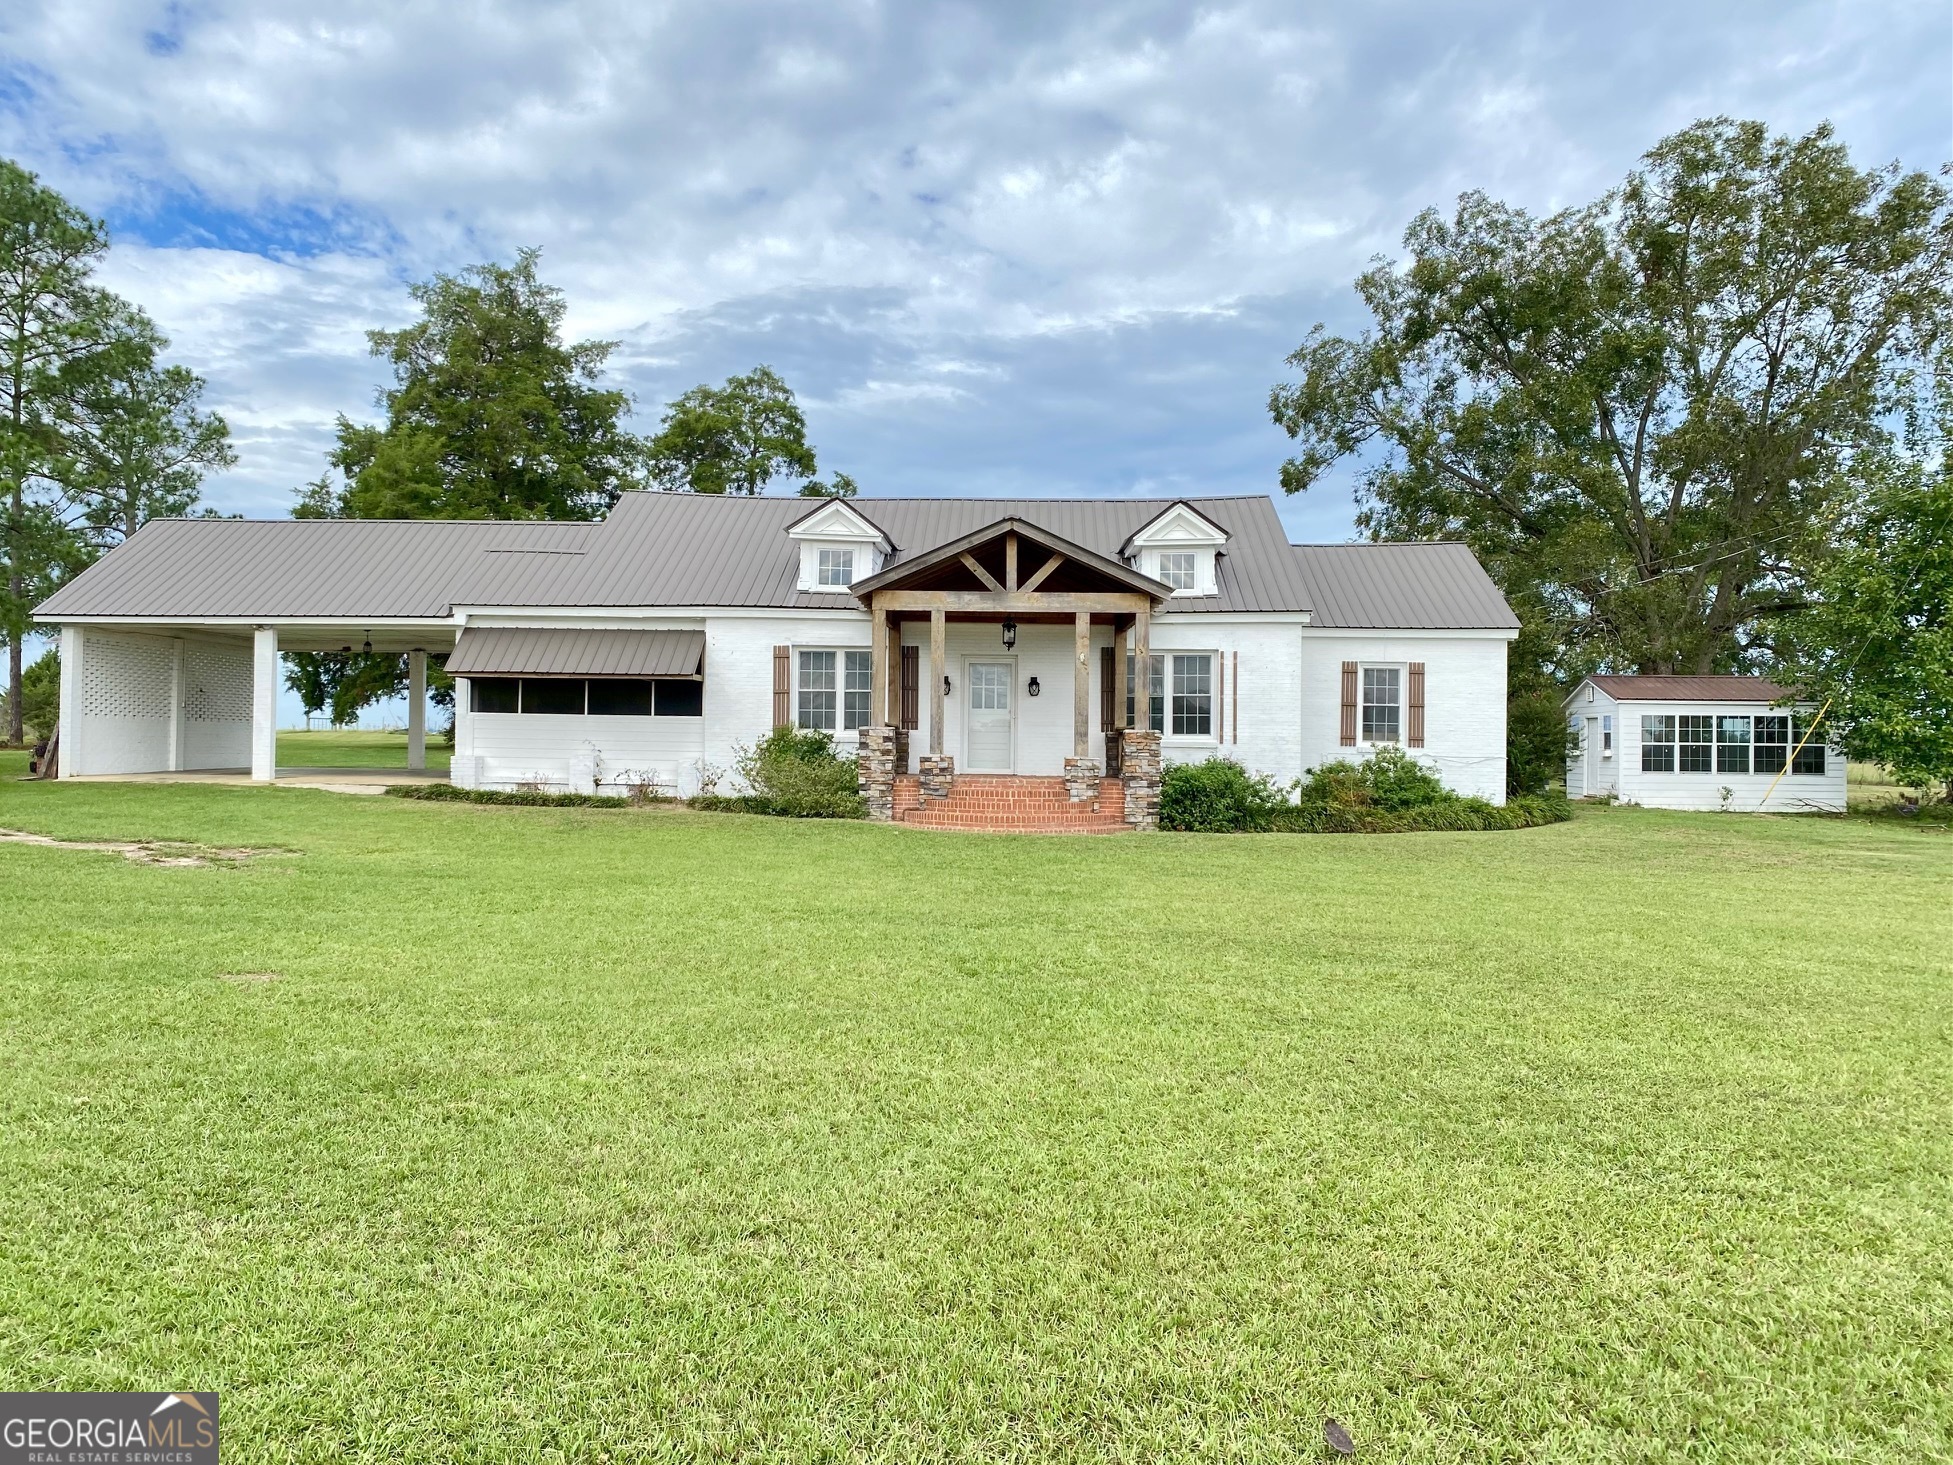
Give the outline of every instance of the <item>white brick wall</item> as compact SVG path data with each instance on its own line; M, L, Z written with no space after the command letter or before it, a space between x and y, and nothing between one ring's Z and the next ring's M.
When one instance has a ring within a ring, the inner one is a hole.
M1340 745L1341 671L1343 661L1405 665L1422 661L1426 668L1426 740L1423 749L1406 749L1434 769L1448 788L1503 804L1505 796L1507 642L1495 636L1440 636L1414 632L1343 632L1306 628L1301 633L1304 678L1301 703L1302 759L1309 766L1367 755L1366 747L1347 748Z
M61 772L65 776L240 767L248 763L251 722L251 651L249 643L182 638L69 626L64 632Z

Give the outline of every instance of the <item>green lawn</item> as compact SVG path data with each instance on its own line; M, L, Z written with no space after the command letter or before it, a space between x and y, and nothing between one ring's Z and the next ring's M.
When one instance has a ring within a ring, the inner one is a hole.
M280 731L277 736L277 760L280 767L385 768L407 768L407 733L346 729L325 731ZM441 734L430 730L426 745L428 768L435 770L447 770L452 749Z
M228 868L167 869L94 853L0 844L0 1388L219 1388L229 1460L1324 1459L1323 1416L1348 1423L1363 1461L1944 1461L1953 1431L1953 832L1896 823L1584 810L1574 823L1520 834L999 839L677 812L477 808L240 787L23 784L0 781L0 826L74 838L155 837L294 851Z

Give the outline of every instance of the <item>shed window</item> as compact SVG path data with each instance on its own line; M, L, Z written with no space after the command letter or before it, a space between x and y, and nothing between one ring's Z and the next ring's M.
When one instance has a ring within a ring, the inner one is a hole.
M1823 775L1826 770L1826 751L1821 736L1813 731L1810 722L1801 716L1795 720L1796 740L1810 739L1794 754L1790 771L1794 775Z
M1753 724L1752 769L1757 774L1777 774L1784 771L1789 750L1790 718L1784 715L1755 716Z
M1174 654L1172 658L1171 732L1177 736L1212 736L1212 657L1205 654Z
M521 683L521 713L526 714L563 715L581 715L585 713L585 682L578 679L525 679Z
M1612 715L1602 715L1602 747L1603 755L1611 757L1613 750L1613 738L1614 732Z
M1674 715L1643 715L1641 719L1641 771L1647 772L1673 773L1676 767L1676 750L1677 720Z
M1369 743L1395 743L1401 740L1401 670L1396 667L1364 667L1362 674L1361 728L1363 741Z
M1191 591L1197 587L1196 570L1196 555L1191 552L1165 552L1160 555L1159 580L1176 590Z
M1707 715L1681 715L1678 720L1678 753L1679 771L1686 773L1710 773L1714 771L1713 746L1715 718Z
M474 678L470 684L472 711L476 713L516 713L519 708L519 682L511 678Z
M645 679L602 678L588 682L588 713L594 716L650 716L653 709L653 683Z
M1716 719L1717 773L1747 774L1750 770L1751 719L1747 716L1723 715Z

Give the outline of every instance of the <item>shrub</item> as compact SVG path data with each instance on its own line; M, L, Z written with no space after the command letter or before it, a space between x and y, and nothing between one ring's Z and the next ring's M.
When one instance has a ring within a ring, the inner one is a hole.
M1577 735L1570 727L1556 692L1540 691L1514 697L1508 705L1507 730L1507 792L1514 795L1540 794L1564 777L1570 748L1577 747Z
M734 766L751 793L737 802L745 811L806 818L862 818L867 811L860 795L855 764L836 755L830 733L783 726L774 730L749 749L740 749ZM718 807L717 802L697 807Z
M1287 804L1283 795L1265 775L1250 775L1239 763L1217 756L1196 764L1170 765L1162 775L1159 821L1162 830L1218 833L1269 830L1277 811Z
M1387 745L1362 762L1337 761L1309 770L1296 786L1297 801L1305 806L1354 808L1371 807L1392 812L1439 805L1457 799L1430 770L1399 747Z
M1478 798L1451 796L1437 803L1390 811L1369 805L1314 803L1288 805L1278 812L1274 827L1280 833L1353 833L1472 832L1523 829L1570 819L1572 808L1562 793L1516 796L1500 807Z
M406 799L511 806L566 807L625 807L629 801L625 797L571 792L557 793L528 788L514 790L472 789L438 783L390 785L383 791L390 796Z

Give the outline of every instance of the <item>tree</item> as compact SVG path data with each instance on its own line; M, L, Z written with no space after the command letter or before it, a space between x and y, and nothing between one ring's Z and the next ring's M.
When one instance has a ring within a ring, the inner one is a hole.
M830 485L813 479L797 490L800 497L854 498L858 495L858 485L850 475L836 472Z
M1827 125L1801 138L1771 137L1761 124L1717 118L1662 140L1620 187L1595 203L1541 220L1474 192L1449 221L1427 210L1406 231L1407 263L1379 262L1356 282L1375 326L1351 339L1316 328L1289 360L1301 378L1272 391L1271 414L1301 447L1280 474L1287 492L1303 491L1346 454L1374 454L1361 483L1359 524L1374 538L1465 538L1527 620L1535 665L1514 656L1514 684L1606 666L1652 671L1734 670L1767 651L1774 625L1805 602L1797 566L1814 559L1829 525L1853 498L1854 463L1885 451L1944 370L1953 305L1953 211L1946 186L1922 173L1855 169Z
M324 653L296 653L287 657L286 685L299 696L308 715L328 711L335 727L355 724L362 709L375 702L407 694L409 687L407 657L400 653L349 651ZM428 696L438 707L453 708L454 682L444 673L445 656L428 659Z
M412 287L423 318L401 331L369 331L371 352L391 362L395 384L378 397L387 419L377 427L339 418L338 444L330 459L347 481L336 493L326 478L300 492L300 516L411 518L590 519L604 513L622 490L639 483L644 444L619 424L631 404L627 393L597 385L616 342L590 340L564 345L560 330L566 308L562 292L537 279L538 250L526 249L512 265L483 264Z
M0 515L0 635L8 644L7 741L18 743L24 735L22 642L30 626L32 606L88 561L88 552L62 515L61 493L71 467L66 430L78 391L93 371L120 302L89 280L108 243L104 227L12 161L0 159Z
M815 451L806 443L806 423L789 386L769 367L762 364L746 375L729 377L723 387L697 386L676 399L665 411L659 432L649 443L648 454L652 479L665 490L712 494L761 494L772 480L783 475L812 480L817 471ZM835 493L810 481L800 492Z
M90 372L76 394L68 439L72 467L68 495L77 508L84 531L99 548L113 547L152 517L185 517L198 502L202 480L209 471L231 467L237 461L223 416L198 410L205 382L183 366L160 366L157 359L169 344L140 311L124 310L97 369Z
M1900 784L1922 788L1940 786L1953 802L1953 463L1943 456L1937 464L1896 456L1878 464L1867 503L1841 533L1837 547L1813 574L1813 603L1795 624L1798 653L1791 666L1805 695L1827 703L1830 737L1853 757L1883 764Z

